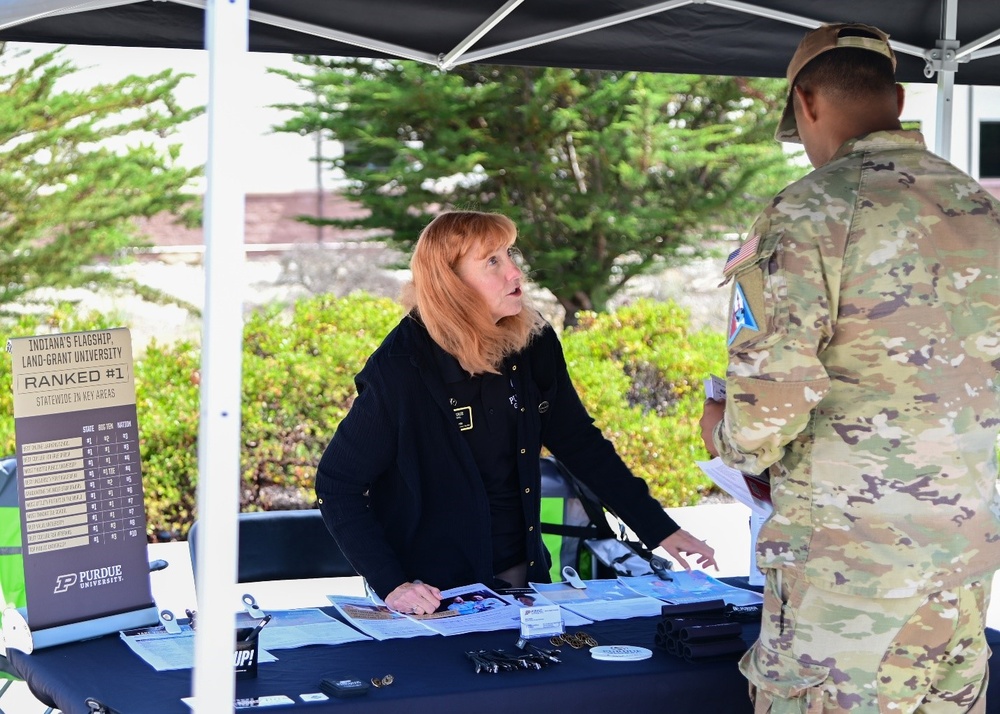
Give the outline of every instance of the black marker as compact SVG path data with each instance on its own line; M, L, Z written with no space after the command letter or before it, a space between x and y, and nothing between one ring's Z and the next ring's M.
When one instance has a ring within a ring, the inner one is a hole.
M267 614L257 623L251 631L245 638L244 641L249 641L260 632L265 625L271 620L271 615Z

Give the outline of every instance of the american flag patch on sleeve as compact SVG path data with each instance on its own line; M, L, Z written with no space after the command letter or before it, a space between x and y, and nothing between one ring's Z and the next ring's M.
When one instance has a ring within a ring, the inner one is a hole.
M732 273L736 268L751 259L755 257L759 240L759 234L754 234L741 245L738 249L733 251L728 257L722 272L727 275Z

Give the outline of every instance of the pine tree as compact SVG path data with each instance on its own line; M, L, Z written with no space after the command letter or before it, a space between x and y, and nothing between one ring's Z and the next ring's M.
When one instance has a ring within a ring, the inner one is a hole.
M632 277L703 253L707 241L722 232L743 231L762 201L787 181L792 170L773 133L781 97L780 82L721 77L477 65L444 72L418 63L301 57L303 73L284 73L316 97L315 103L287 106L298 113L278 130L306 133L318 131L343 143L344 156L326 159L344 171L351 193L370 211L366 218L334 224L375 230L394 247L408 250L432 215L444 208L495 210L510 216L519 226L518 244L533 280L551 291L566 310L568 325L580 309L604 310L610 298Z
M200 172L177 165L179 145L164 150L152 145L151 136L168 137L178 125L198 115L202 109L184 109L177 105L173 91L184 77L169 70L150 76L129 76L117 82L94 86L84 91L66 89L64 79L79 71L56 50L12 61L0 55L0 89L0 312L10 314L12 306L30 298L30 293L38 288L119 286L150 295L142 286L117 278L98 264L122 258L124 250L144 243L133 220L167 211L189 220L193 219L191 196L184 192L185 185Z

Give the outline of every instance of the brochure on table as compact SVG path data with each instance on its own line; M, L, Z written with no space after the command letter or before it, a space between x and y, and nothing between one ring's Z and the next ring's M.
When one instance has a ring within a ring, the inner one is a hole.
M260 631L258 663L274 662L278 659L270 650L290 649L310 645L333 645L371 639L366 635L357 631L318 609L270 611L271 619ZM122 631L120 637L136 654L158 671L192 668L194 660L194 631L188 623L180 624L180 634L168 633L162 625ZM251 625L256 621L242 613L236 620L235 626Z
M443 591L441 605L436 612L425 616L408 615L393 610L376 598L331 595L327 597L347 622L362 632L378 640L434 635L450 635L468 632L483 632L521 628L520 610L527 608L547 606L556 604L532 588L516 588L493 591L480 583ZM588 624L592 621L564 610L562 623L566 626L580 626Z
M504 598L517 604L520 609L543 606L553 605L557 604L533 588L514 588L504 589L500 591ZM563 625L567 627L578 627L590 624L593 621L568 610L561 608ZM519 626L520 620L519 613L514 613L514 627Z
M377 640L434 635L438 633L415 620L391 609L383 603L377 602L371 598L331 595L327 597L347 622L365 634Z
M354 597L331 595L327 597L348 623L373 638L380 640L440 634L446 635L520 628L520 609L558 604L561 609L564 627L581 627L597 621L659 616L664 603L676 604L721 599L733 605L757 604L763 600L759 593L728 585L701 571L671 571L669 581L654 575L602 580L583 580L581 589L567 582L549 583L530 583L528 588L494 591L479 583L443 591L441 604L435 613L419 616L396 612L376 598Z
M762 594L753 591L731 586L716 579L703 571L682 571L670 571L670 580L656 576L622 577L618 578L624 585L637 592L669 604L684 604L721 599L728 604L738 606L758 604L763 602Z
M416 615L397 612L388 607L378 598L362 598L331 595L328 599L351 625L378 640L439 634L446 635L494 631L519 627L519 605L512 596L506 597L480 583L443 590L441 603L435 612L423 615Z
M701 571L670 571L670 580L655 575L628 577L622 576L614 580L585 580L582 590L566 582L546 584L533 582L531 586L564 609L595 621L661 615L663 603L672 604L699 602L721 599L732 605L748 605L762 603L762 597L759 593L728 585Z
M578 588L567 582L551 583L530 583L531 587L550 600L569 612L593 621L658 616L661 612L663 603L655 598L638 592L624 584L622 578L615 580L583 580L584 588Z

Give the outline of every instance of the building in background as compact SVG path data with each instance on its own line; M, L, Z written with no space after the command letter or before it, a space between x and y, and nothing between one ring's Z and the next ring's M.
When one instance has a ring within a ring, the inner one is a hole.
M951 147L949 161L978 180L995 195L1000 196L1000 87L979 87L956 85L954 89ZM908 84L907 97L902 117L904 121L918 123L933 152L938 150L933 145L936 128L936 84Z

